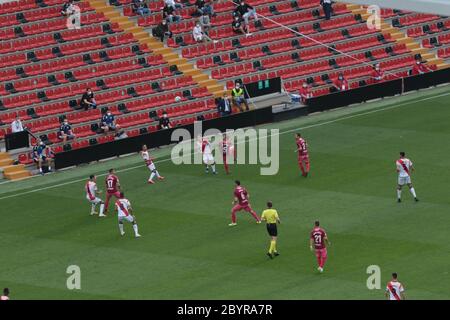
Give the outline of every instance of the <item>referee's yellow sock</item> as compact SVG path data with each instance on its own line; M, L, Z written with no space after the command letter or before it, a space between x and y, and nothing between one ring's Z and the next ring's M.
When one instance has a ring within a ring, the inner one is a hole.
M273 254L276 250L276 243L273 239L270 243L269 252L271 254Z

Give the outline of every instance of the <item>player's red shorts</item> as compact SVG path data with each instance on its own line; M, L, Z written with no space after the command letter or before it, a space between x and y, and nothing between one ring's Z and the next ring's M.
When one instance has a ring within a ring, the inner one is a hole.
M233 212L236 212L242 210L249 212L253 211L252 210L251 206L249 205L251 204L240 205L242 204L236 204L232 209Z
M326 259L327 257L327 249L325 248L321 249L315 249L316 257L319 258Z
M107 191L107 197L110 198L110 197L115 196L116 198L120 198L120 191L111 192Z
M309 155L298 155L298 162L309 162Z

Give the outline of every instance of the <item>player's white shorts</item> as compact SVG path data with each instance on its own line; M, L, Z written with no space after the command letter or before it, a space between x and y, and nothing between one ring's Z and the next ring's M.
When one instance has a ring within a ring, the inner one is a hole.
M102 202L102 200L100 198L96 197L94 199L90 199L88 196L86 197L88 201L92 204L98 204Z
M127 215L129 216L118 216L118 218L119 222L123 222L126 221L132 223L134 222L134 217L131 215Z
M203 156L203 160L204 164L210 164L214 163L214 158L212 154L210 153L204 153Z
M402 186L406 184L411 184L411 180L410 176L405 176L407 177L398 177L398 185Z
M197 35L193 35L193 36L196 42L197 41L203 41L203 35L201 34Z
M156 167L154 163L152 163L147 166L150 171L152 171L156 170Z

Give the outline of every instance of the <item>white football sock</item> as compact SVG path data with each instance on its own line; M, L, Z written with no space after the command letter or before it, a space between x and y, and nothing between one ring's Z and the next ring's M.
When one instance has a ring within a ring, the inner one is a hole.
M401 199L401 193L402 191L398 189L397 190L397 198L400 199Z
M96 205L95 204L91 204L91 214L95 212L95 209Z
M213 172L216 172L215 164L213 164L211 165Z
M151 175L150 176L149 180L153 180L153 179L155 175L156 174L152 171Z
M159 172L156 170L155 171L156 177L159 178L160 176Z
M416 193L414 188L412 187L411 186L410 191L414 198L416 198Z
M123 231L124 227L123 224L119 224L119 229L121 234L124 233L124 229Z
M103 203L101 203L100 206L100 215L102 215L104 211L105 204Z
M137 224L133 224L133 228L136 236L137 234L138 236L138 225Z

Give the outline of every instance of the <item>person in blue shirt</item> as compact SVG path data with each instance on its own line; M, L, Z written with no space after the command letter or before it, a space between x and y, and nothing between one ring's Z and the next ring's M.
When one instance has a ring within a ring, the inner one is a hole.
M115 119L115 117L114 116L110 110L109 110L102 116L101 123L101 129L106 133L110 131L112 131L119 132L117 131L121 128L116 124Z
M61 124L59 134L58 136L64 143L68 140L76 138L69 123L67 119L64 119L63 123Z
M41 140L37 140L36 145L33 146L33 161L38 164L39 173L43 175L44 173L42 169L42 165L45 163L48 167L48 171L51 171L52 161L52 157L53 153Z

